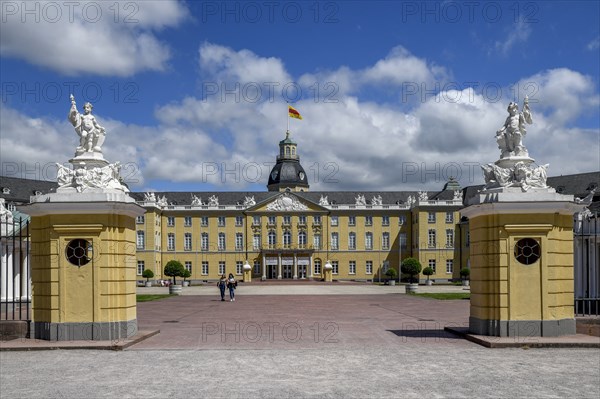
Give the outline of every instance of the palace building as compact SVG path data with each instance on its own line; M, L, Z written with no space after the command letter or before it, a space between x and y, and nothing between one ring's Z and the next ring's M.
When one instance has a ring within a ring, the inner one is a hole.
M301 164L297 146L287 131L285 139L279 142L279 154L268 180L267 191L249 192L190 192L130 193L146 210L146 214L137 218L137 275L150 268L157 279L166 278L162 273L164 265L171 260L179 260L191 273L192 283L216 281L220 275L232 273L240 278L250 265L252 279L271 280L322 279L325 265L330 263L333 280L376 281L386 279L385 273L389 267L398 270L402 259L413 257L418 259L424 267L430 266L436 272L429 278L437 282L458 280L460 270L469 266L469 245L468 220L461 217L464 200L477 192L482 186L462 188L453 178L437 191L379 191L375 192L311 191L306 174ZM29 202L29 196L55 190L56 183L1 177L0 196L5 199L9 210L18 204ZM550 177L547 182L559 192L583 198L598 185L600 171L567 176ZM593 200L596 204L600 199L596 194ZM600 247L596 239L594 252Z

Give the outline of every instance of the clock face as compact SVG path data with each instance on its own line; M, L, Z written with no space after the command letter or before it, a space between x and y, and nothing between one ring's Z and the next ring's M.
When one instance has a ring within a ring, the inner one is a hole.
M279 171L274 170L273 172L272 170L271 177L274 181L277 178L278 172Z
M305 174L303 172L299 172L299 176L300 180L304 180Z

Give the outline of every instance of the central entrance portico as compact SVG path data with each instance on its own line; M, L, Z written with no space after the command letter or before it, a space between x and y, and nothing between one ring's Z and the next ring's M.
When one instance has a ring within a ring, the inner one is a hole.
M271 279L301 279L312 278L312 260L313 250L307 250L299 251L295 250L262 250L262 280Z

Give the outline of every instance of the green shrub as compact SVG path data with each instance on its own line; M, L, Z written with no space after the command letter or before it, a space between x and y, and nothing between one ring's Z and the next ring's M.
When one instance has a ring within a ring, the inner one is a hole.
M184 271L181 275L181 276L184 280L185 282L187 278L191 277L191 273L188 269L184 269Z
M394 280L397 276L397 271L393 268L389 268L385 273L385 274L389 279Z
M178 261L174 260L171 260L166 264L164 269L164 273L166 276L173 277L173 284L176 284L176 277L178 276L182 276L185 270L186 270L182 264Z
M433 275L434 273L434 272L433 268L429 267L425 267L422 271L423 274L427 276L427 280L429 280L429 276Z
M153 270L147 269L143 271L142 276L144 278L146 278L147 283L151 277L152 279L154 276Z
M465 279L465 280L469 278L470 274L470 269L468 268L464 268L460 270L460 273L461 279Z
M420 263L417 259L413 258L405 258L401 265L401 269L402 273L407 274L411 277L411 282L414 282L414 276L418 275L421 271L422 267Z

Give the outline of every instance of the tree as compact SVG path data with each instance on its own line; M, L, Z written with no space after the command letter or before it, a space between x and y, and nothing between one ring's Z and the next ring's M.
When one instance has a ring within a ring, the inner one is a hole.
M153 278L154 276L154 275L153 271L149 269L145 269L142 274L142 277L146 278L146 282L148 282L150 278Z
M413 258L407 258L402 262L401 267L401 269L402 273L407 274L411 277L411 284L414 280L414 276L418 275L421 271L422 267L420 263L417 259Z
M181 276L184 280L185 282L187 278L191 277L191 273L188 269L184 269L183 274L182 272Z
M468 268L462 268L460 271L461 280L468 280L468 279L470 275L470 269Z
M429 276L433 275L434 273L434 272L433 268L429 267L425 267L422 272L423 274L427 276L427 281L429 281Z
M396 276L397 278L397 273L395 269L393 268L389 268L385 273L386 277L387 275L390 280L395 280Z
M184 267L180 262L175 260L171 260L166 264L164 269L164 273L166 276L173 277L173 283L175 286L176 282L176 276L182 276L184 272L185 268Z

